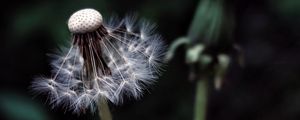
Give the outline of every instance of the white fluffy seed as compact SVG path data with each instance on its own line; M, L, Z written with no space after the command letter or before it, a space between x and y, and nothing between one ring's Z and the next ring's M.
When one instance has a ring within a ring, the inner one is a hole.
M70 32L75 33L85 33L94 31L98 28L99 28L102 23L102 15L97 11L93 9L82 9L72 14L68 21L68 27L70 31Z

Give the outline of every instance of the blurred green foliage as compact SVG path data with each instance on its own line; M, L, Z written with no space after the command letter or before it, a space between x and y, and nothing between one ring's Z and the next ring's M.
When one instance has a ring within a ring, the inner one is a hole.
M43 109L39 104L36 103L26 96L11 92L1 92L0 97L0 112L5 115L1 117L6 117L6 119L13 120L49 120L49 116L45 113L44 107Z
M269 3L270 1L270 5L274 6L275 10L276 10L283 16L300 16L300 1L298 0L270 0Z

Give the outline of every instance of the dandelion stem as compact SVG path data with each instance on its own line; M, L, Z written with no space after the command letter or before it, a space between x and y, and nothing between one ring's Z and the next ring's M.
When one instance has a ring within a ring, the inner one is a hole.
M197 81L196 88L195 104L194 111L194 120L205 120L206 116L206 110L207 98L208 86L207 81L209 81L205 78L202 79Z
M102 98L102 99L99 100L98 107L99 116L101 120L112 120L112 116L110 112L108 104L106 100Z

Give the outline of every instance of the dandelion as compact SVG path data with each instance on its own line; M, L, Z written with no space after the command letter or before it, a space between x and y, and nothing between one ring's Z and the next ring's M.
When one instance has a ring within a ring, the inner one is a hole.
M83 9L74 13L68 20L68 27L72 35L71 40L70 47L63 49L60 54L52 55L54 59L51 64L53 68L51 77L40 77L35 80L32 85L34 91L41 93L47 93L49 96L49 101L54 107L62 105L75 112L79 112L86 109L91 108L93 109L95 105L100 99L104 99L116 104L121 103L124 96L139 98L148 85L153 83L159 74L162 59L164 54L164 47L160 35L154 33L155 26L145 21L136 21L136 17L132 16L125 17L125 19L119 20L113 18L105 22L99 12L93 9Z

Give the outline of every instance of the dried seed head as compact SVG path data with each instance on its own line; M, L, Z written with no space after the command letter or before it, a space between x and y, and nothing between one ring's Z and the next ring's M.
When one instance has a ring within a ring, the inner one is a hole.
M70 31L70 32L75 33L85 33L94 31L98 28L99 28L102 23L102 15L97 11L93 9L82 9L72 14L68 21L68 27Z
M95 111L95 105L100 99L104 99L116 104L122 103L125 96L139 98L148 85L152 84L158 77L160 73L163 58L165 51L161 36L155 32L155 26L145 21L136 21L136 16L128 16L120 20L113 18L108 20L108 22L102 21L102 17L100 13L93 9L83 9L74 13L70 18L68 22L69 29L72 34L70 45L67 49L62 49L62 53L53 55L53 60L51 64L53 68L52 73L50 77L38 77L32 84L33 90L39 93L45 93L49 94L50 103L54 107L62 105L76 113L80 113L88 109Z

